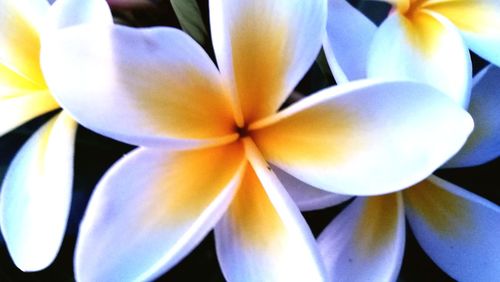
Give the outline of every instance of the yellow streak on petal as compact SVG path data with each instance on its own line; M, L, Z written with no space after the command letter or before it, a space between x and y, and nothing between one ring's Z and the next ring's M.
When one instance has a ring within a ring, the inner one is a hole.
M349 155L350 150L354 148L363 148L370 141L354 136L356 131L352 115L340 106L336 106L328 102L327 105L312 107L304 110L268 126L251 131L250 135L261 151L266 159L270 161L292 160L296 163L307 165L317 165L322 163L329 164L345 160Z
M425 180L403 191L404 200L408 207L421 216L434 231L446 236L458 236L463 228L467 228L472 222L471 215L467 212L470 210L468 202L441 188L433 182L429 180Z
M173 225L189 222L200 215L214 200L231 181L236 176L237 172L244 160L244 151L241 142L235 142L231 144L212 148L198 150L179 152L179 155L173 159L165 160L174 168L169 170L165 170L161 178L157 179L153 185L159 189L153 189L155 194L151 195L152 199L160 199L154 201L154 206L149 211L162 214L161 218L165 218L167 223Z
M271 240L268 238L282 238L282 242L284 243L286 231L282 221L271 202L255 172L249 164L248 166L241 185L230 207L229 212L234 227L238 229L237 233L246 246L254 249L263 251L276 248L278 240Z
M404 17L402 17L402 23L408 39L411 44L424 55L431 56L435 53L436 49L439 47L442 36L445 31L443 25L435 18L426 12L421 10L416 10L408 14Z
M5 10L0 12L0 27L2 34L0 37L0 63L14 71L25 78L40 86L40 88L47 88L42 74L39 60L40 58L40 41L38 32L31 22L27 19L15 8L15 4L1 5Z
M463 31L478 33L493 34L498 34L500 27L500 2L496 1L478 0L452 0L448 1L438 1L426 5L427 9L437 12L443 15L453 22L457 27Z
M398 223L399 212L398 208L401 208L402 202L399 198L398 192L380 196L374 196L366 198L365 204L361 214L362 215L355 232L355 240L357 249L365 255L376 255L392 240L394 240Z
M3 98L10 97L14 95L19 95L21 91L18 90L41 90L38 85L37 85L21 76L17 73L13 71L5 65L0 64L0 99Z
M231 42L233 66L237 93L244 118L247 124L276 112L284 98L284 91L286 69L289 63L290 57L288 53L287 38L288 31L285 24L277 17L263 16L257 7L244 10L244 14L240 15L237 22L233 26L231 32ZM261 18L273 18L273 23Z

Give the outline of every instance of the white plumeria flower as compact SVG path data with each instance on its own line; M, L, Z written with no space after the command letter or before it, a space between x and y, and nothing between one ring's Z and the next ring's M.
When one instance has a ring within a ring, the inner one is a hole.
M8 169L1 187L0 210L0 226L10 254L16 266L25 271L36 271L47 267L55 258L62 242L70 209L73 168L74 142L77 123L63 111L56 115L30 137L17 154ZM93 6L92 1L69 9L66 14L59 13L44 0L0 0L0 136L38 116L60 108L46 84L40 65L40 39L42 34L51 31L55 22L77 23L103 20L91 12ZM89 12L87 17L73 18L71 11L80 13ZM111 20L109 12L104 18Z
M496 0L381 0L394 4L394 9L375 34L368 61L368 72L370 77L406 79L413 79L431 84L452 96L463 105L467 105L466 95L470 90L471 65L469 49L496 65L500 65L500 9L500 1ZM383 64L387 68L380 68Z
M322 233L318 240L328 270L334 280L347 281L368 281L391 281L396 280L402 261L405 238L405 215L420 245L436 264L451 276L460 281L494 281L500 272L500 246L499 242L500 226L500 208L495 204L435 176L430 176L425 180L400 192L374 197L359 197L334 219ZM325 52L334 74L345 81L366 77L366 61L362 59L369 56L369 46L376 30L376 26L362 14L343 0L330 0L329 5L329 13L327 35L324 44ZM475 120L475 129L464 147L446 166L462 167L481 164L498 157L500 153L500 118L498 108L500 104L500 68L489 66L474 78L471 100L469 111Z
M325 273L313 236L297 208L269 166L268 161L306 182L330 191L368 195L390 192L418 182L445 161L461 147L472 128L470 116L450 99L433 88L412 82L392 83L369 80L326 89L276 113L286 98L310 67L319 52L326 25L327 2L322 0L215 0L209 2L212 35L219 70L199 45L182 31L165 27L137 29L117 25L72 27L54 34L42 51L43 65L48 83L61 103L84 125L105 135L140 147L120 160L108 171L95 189L82 223L76 249L75 270L78 281L150 280L171 268L197 245L214 226L217 254L225 277L231 281L324 281Z

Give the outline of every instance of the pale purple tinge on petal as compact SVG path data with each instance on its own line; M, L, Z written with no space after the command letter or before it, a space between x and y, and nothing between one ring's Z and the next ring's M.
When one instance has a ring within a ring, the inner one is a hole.
M109 7L105 0L87 0L83 1L79 0L58 0L50 7L48 15L47 28L45 31L51 32L60 29L82 24L92 24L101 25L104 29L104 26L113 24L113 20L110 8ZM45 38L41 37L44 41Z
M152 280L171 268L189 253L206 235L214 226L227 209L240 183L246 164L243 149L239 142L230 145L200 150L180 151L140 148L127 155L115 164L100 181L91 198L80 228L75 254L75 271L77 281L141 281Z
M215 231L217 253L219 261L225 277L229 281L327 281L325 272L315 240L310 230L300 212L258 151L255 145L250 139L245 139L246 152L250 163L247 169L241 185L228 211L217 225Z
M52 119L32 135L16 155L8 169L2 184L0 203L0 225L7 247L12 258L17 267L24 271L38 271L47 267L55 258L61 245L65 232L70 209L73 178L73 166L74 146L77 124L66 113L62 112Z
M363 79L367 77L367 60L369 50L374 36L377 29L376 25L369 19L345 0L329 0L328 9L327 36L324 37L323 46L328 62L334 76L335 80L338 84L358 79Z
M500 156L500 68L490 65L485 68L475 76L472 91L470 104L468 110L474 120L475 126L474 130L464 146L450 161L445 164L445 167L466 167L480 165L493 160Z
M498 242L500 233L500 207L493 203L435 176L431 176L426 180L413 187L403 191L407 217L416 239L424 250L438 266L455 279L459 281L496 281L500 272L500 246Z
M369 197L358 197L330 223L320 235L318 239L319 247L332 281L394 281L397 277L402 263L405 241L405 223L403 203L400 193L393 193L388 195Z
M301 100L273 116L250 125L250 134L268 161L307 184L336 193L350 195L371 195L382 194L403 189L420 181L429 175L458 151L464 144L473 127L472 120L466 111L449 98L436 89L426 85L412 82L391 82L368 80L362 80L329 88Z
M278 166L270 165L273 171L301 211L309 211L322 209L334 206L349 200L353 196L346 195L342 195L330 192L314 187L303 182L282 170Z

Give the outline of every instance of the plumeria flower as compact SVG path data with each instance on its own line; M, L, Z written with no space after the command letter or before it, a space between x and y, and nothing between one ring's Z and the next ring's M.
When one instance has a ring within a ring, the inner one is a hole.
M331 191L366 195L384 193L418 182L461 148L472 127L470 116L450 99L433 88L412 82L391 83L368 80L323 90L281 111L276 112L312 64L320 49L326 25L327 2L294 0L218 0L209 2L211 28L218 69L195 40L179 30L166 27L136 29L117 25L72 27L53 34L42 52L42 64L49 84L57 97L79 122L102 134L140 147L118 161L102 178L95 190L81 225L75 256L75 272L78 281L150 280L171 268L187 254L214 228L217 254L224 276L231 281L324 281L326 277L314 239L300 212L270 167L269 162L310 184Z
M1 187L0 208L0 226L9 252L15 264L23 271L37 271L46 267L55 259L62 241L70 208L73 171L74 142L77 124L64 110L53 117L29 138L16 155L7 171ZM66 14L59 13L43 0L0 0L0 136L36 117L59 108L46 83L40 65L40 38L54 27L51 22L66 21L66 24L101 20L97 14L90 13L94 6L86 3L68 10ZM75 12L88 14L77 19L73 17ZM108 12L104 18L112 18Z
M468 101L459 99L466 99L470 89L471 66L469 49L493 64L500 65L500 8L500 1L496 0L381 0L393 4L393 10L374 35L374 39L368 59L368 74L372 77L407 79L413 79L431 84L452 96L459 102L466 106ZM386 68L379 67L384 64Z
M319 245L327 267L334 280L363 281L377 277L377 281L391 281L396 280L402 261L405 238L405 217L406 217L419 244L435 263L451 276L460 281L494 281L500 272L500 246L497 241L500 230L500 207L451 183L436 176L429 176L427 179L400 192L371 197L358 197L327 226L318 239ZM334 0L329 2L328 35L325 40L325 52L335 74L347 80L361 78L366 75L366 61L359 59L368 57L370 41L377 27L344 0ZM500 68L489 66L476 76L473 83L471 101L469 110L476 122L474 131L463 149L444 166L463 167L481 164L498 157L500 153L500 118L498 110L500 103Z

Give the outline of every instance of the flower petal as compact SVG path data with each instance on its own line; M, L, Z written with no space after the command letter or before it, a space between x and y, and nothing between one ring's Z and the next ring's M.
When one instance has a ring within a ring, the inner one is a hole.
M313 63L321 47L321 42L326 24L326 1L280 0L276 1L258 0L227 0L223 1L210 1L210 12L211 28L215 51L219 67L224 76L232 86L234 98L241 106L242 111L238 125L243 126L243 118L248 123L271 114L277 110L301 79Z
M129 143L141 145L163 145L191 147L203 144L217 144L236 139L233 114L217 69L200 46L184 33L178 30L164 27L143 29L136 29L120 26L87 26L70 27L60 31L44 42L42 53L42 63L47 81L53 93L62 105L71 112L80 123L104 135Z
M311 186L301 181L277 167L278 166L271 165L272 169L280 181L301 211L308 211L321 209L334 206L350 199L351 196L336 194Z
M405 188L425 178L459 150L472 130L473 125L470 116L450 99L435 89L426 85L409 82L383 82L364 80L329 88L305 98L274 116L252 124L250 134L268 160L295 177L313 186L340 194L367 195L387 193Z
M114 23L109 6L105 0L88 0L84 1L76 0L58 0L49 9L49 23L51 29L58 29L81 24L89 24L106 25Z
M151 280L173 266L192 250L213 227L228 207L239 184L246 164L242 147L240 142L225 146L193 151L170 151L140 148L126 156L111 168L98 185L91 199L82 223L77 243L75 263L76 279L80 281L138 281Z
M473 117L475 124L474 130L464 146L446 165L446 167L465 167L479 165L492 160L500 156L500 68L490 65L480 72L475 78L469 108L469 112Z
M28 1L22 0L7 0L0 2L0 63L14 72L42 88L46 88L40 68L39 60L40 46L39 34L43 21L47 14L49 3L43 0Z
M500 51L498 47L500 44L500 2L496 0L472 0L468 1L462 0L450 0L446 1L433 1L425 7L439 13L445 16L458 27L464 36L468 47L487 60L497 65L500 65Z
M217 225L215 230L217 253L225 278L229 281L325 281L324 270L314 238L301 214L276 177L269 169L251 140L246 139L245 143L249 160L251 164L247 169L241 185L228 211Z
M324 41L324 48L327 59L334 76L337 83L343 83L352 80L367 78L367 57L372 40L377 28L375 24L345 0L330 0L328 9L327 35Z
M375 276L377 281L395 281L398 275L403 257L405 238L405 225L403 203L399 193L393 193L388 195L371 197L361 197L356 199L330 223L318 238L319 247L331 277L332 281L372 281Z
M58 108L60 107L48 91L34 91L18 90L10 89L5 97L0 96L0 116L1 120L0 127L0 137L4 134L37 116Z
M73 174L73 166L74 144L77 125L66 113L62 112L52 119L35 133L19 151L9 167L2 185L0 201L0 224L8 250L15 264L23 271L37 271L45 268L53 261L59 250L65 231L70 209Z
M497 280L500 269L500 245L498 241L500 230L500 210L499 206L439 178L432 176L415 186L404 191L404 197L408 219L411 227L418 241L424 250L432 259L435 263L451 276L459 281L492 281Z
M467 105L469 95L471 78L471 65L469 52L463 41L459 32L450 22L429 12L423 11L415 14L411 21L398 13L394 13L382 23L373 39L373 44L368 57L368 77L396 80L413 80L429 84L439 89L462 105Z

